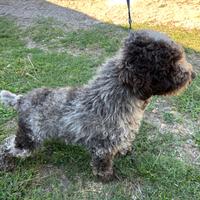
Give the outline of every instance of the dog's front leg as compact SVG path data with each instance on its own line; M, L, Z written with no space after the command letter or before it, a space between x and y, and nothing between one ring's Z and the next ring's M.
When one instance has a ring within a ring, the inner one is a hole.
M92 161L91 165L92 165L93 174L95 175L103 181L107 182L108 181L112 180L114 176L113 171L113 164L114 154L109 152L99 153L99 151L94 152L96 153L92 153Z

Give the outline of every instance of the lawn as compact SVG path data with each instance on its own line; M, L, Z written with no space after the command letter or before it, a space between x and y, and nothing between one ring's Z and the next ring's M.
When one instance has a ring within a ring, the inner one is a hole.
M30 158L23 160L16 160L16 169L12 172L0 172L0 200L35 200L52 199L56 200L65 199L74 200L91 199L100 200L104 199L113 200L139 199L152 200L175 200L190 199L195 200L200 199L200 164L189 162L179 157L177 149L186 143L187 136L175 135L173 131L161 132L158 127L144 121L133 145L133 153L126 157L115 159L115 167L120 180L104 184L98 181L92 174L90 166L90 155L83 148L76 146L67 146L61 143L49 141L37 152ZM12 21L0 16L0 89L7 89L13 92L22 93L41 86L55 87L68 85L73 86L81 85L87 82L95 72L98 66L105 61L107 57L114 55L121 45L123 39L127 34L127 29L107 24L100 24L88 29L66 32L54 19L44 18L35 21L33 25L25 29L21 29ZM200 74L187 91L180 96L167 99L168 103L175 108L181 117L177 119L172 113L163 112L163 118L166 123L183 123L182 118L187 117L195 124L200 121ZM183 45L189 55L195 54L200 56L200 33L196 30L187 31L182 29L140 24L133 28L153 28L167 33ZM15 124L16 114L13 110L0 106L0 141L16 130ZM200 130L196 128L191 139L200 151ZM158 98L154 99L146 112L150 112L155 109ZM27 40L35 44L34 48L27 48Z

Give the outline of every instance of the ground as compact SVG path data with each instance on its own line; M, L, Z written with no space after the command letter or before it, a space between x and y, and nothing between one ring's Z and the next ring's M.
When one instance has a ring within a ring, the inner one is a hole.
M155 97L147 110L139 133L133 145L133 153L125 157L116 159L115 166L120 180L107 184L103 184L93 177L89 164L90 156L83 148L68 146L61 143L48 141L45 146L28 159L24 160L16 160L16 170L12 172L0 172L0 200L41 199L109 199L117 200L126 199L163 199L200 199L200 106L200 31L196 29L187 30L182 28L162 25L156 25L152 23L134 24L134 29L143 28L150 28L165 32L183 45L187 53L188 60L192 63L198 75L196 79L187 91L178 97ZM86 83L95 72L98 66L115 53L128 33L126 28L102 22L101 18L95 19L82 7L74 1L69 5L77 11L54 4L46 1L34 0L24 1L11 0L7 2L0 2L0 58L0 88L7 89L17 93L23 93L34 88L44 86L55 87L69 85L80 85ZM16 126L16 113L12 110L0 106L0 140L15 132ZM102 8L100 9L97 16L103 16ZM88 1L84 5L91 5L95 5ZM83 13L79 12L81 7ZM58 3L62 1L53 1Z
M200 28L200 0L130 0L131 6L131 14L134 22L138 23L161 24L185 27L186 28ZM88 0L82 0L81 2L78 0L69 1L57 0L48 0L48 2L56 3L58 5L77 10L88 14L88 15L100 20L116 24L127 24L127 9L126 0L92 0L94 1Z

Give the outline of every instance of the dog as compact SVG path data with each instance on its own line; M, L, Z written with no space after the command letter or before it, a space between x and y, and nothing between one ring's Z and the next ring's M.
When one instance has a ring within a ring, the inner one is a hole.
M50 139L62 139L67 144L74 144L83 145L91 154L91 163L93 174L106 181L110 180L114 177L113 168L113 160L115 156L119 154L124 155L131 150L131 147L139 128L146 107L154 95L175 95L185 90L195 77L191 64L187 62L183 48L166 35L162 33L150 30L138 30L130 33L128 38L124 41L123 46L116 55L101 66L94 78L85 85L81 87L74 88L68 87L52 89L48 88L44 88L36 89L23 95L17 95L3 89L0 93L1 102L7 106L11 106L17 110L18 114L18 129L15 135L11 136L4 141L0 148L0 169L5 170L9 165L10 159L14 157L25 157L30 156L33 151L42 145L45 140Z

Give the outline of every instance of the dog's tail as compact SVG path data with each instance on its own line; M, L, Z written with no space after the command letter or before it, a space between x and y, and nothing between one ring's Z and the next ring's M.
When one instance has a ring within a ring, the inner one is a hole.
M15 108L16 110L17 108L18 102L22 96L23 95L17 95L8 91L4 90L1 90L0 93L0 102L4 104L6 106L10 106Z

